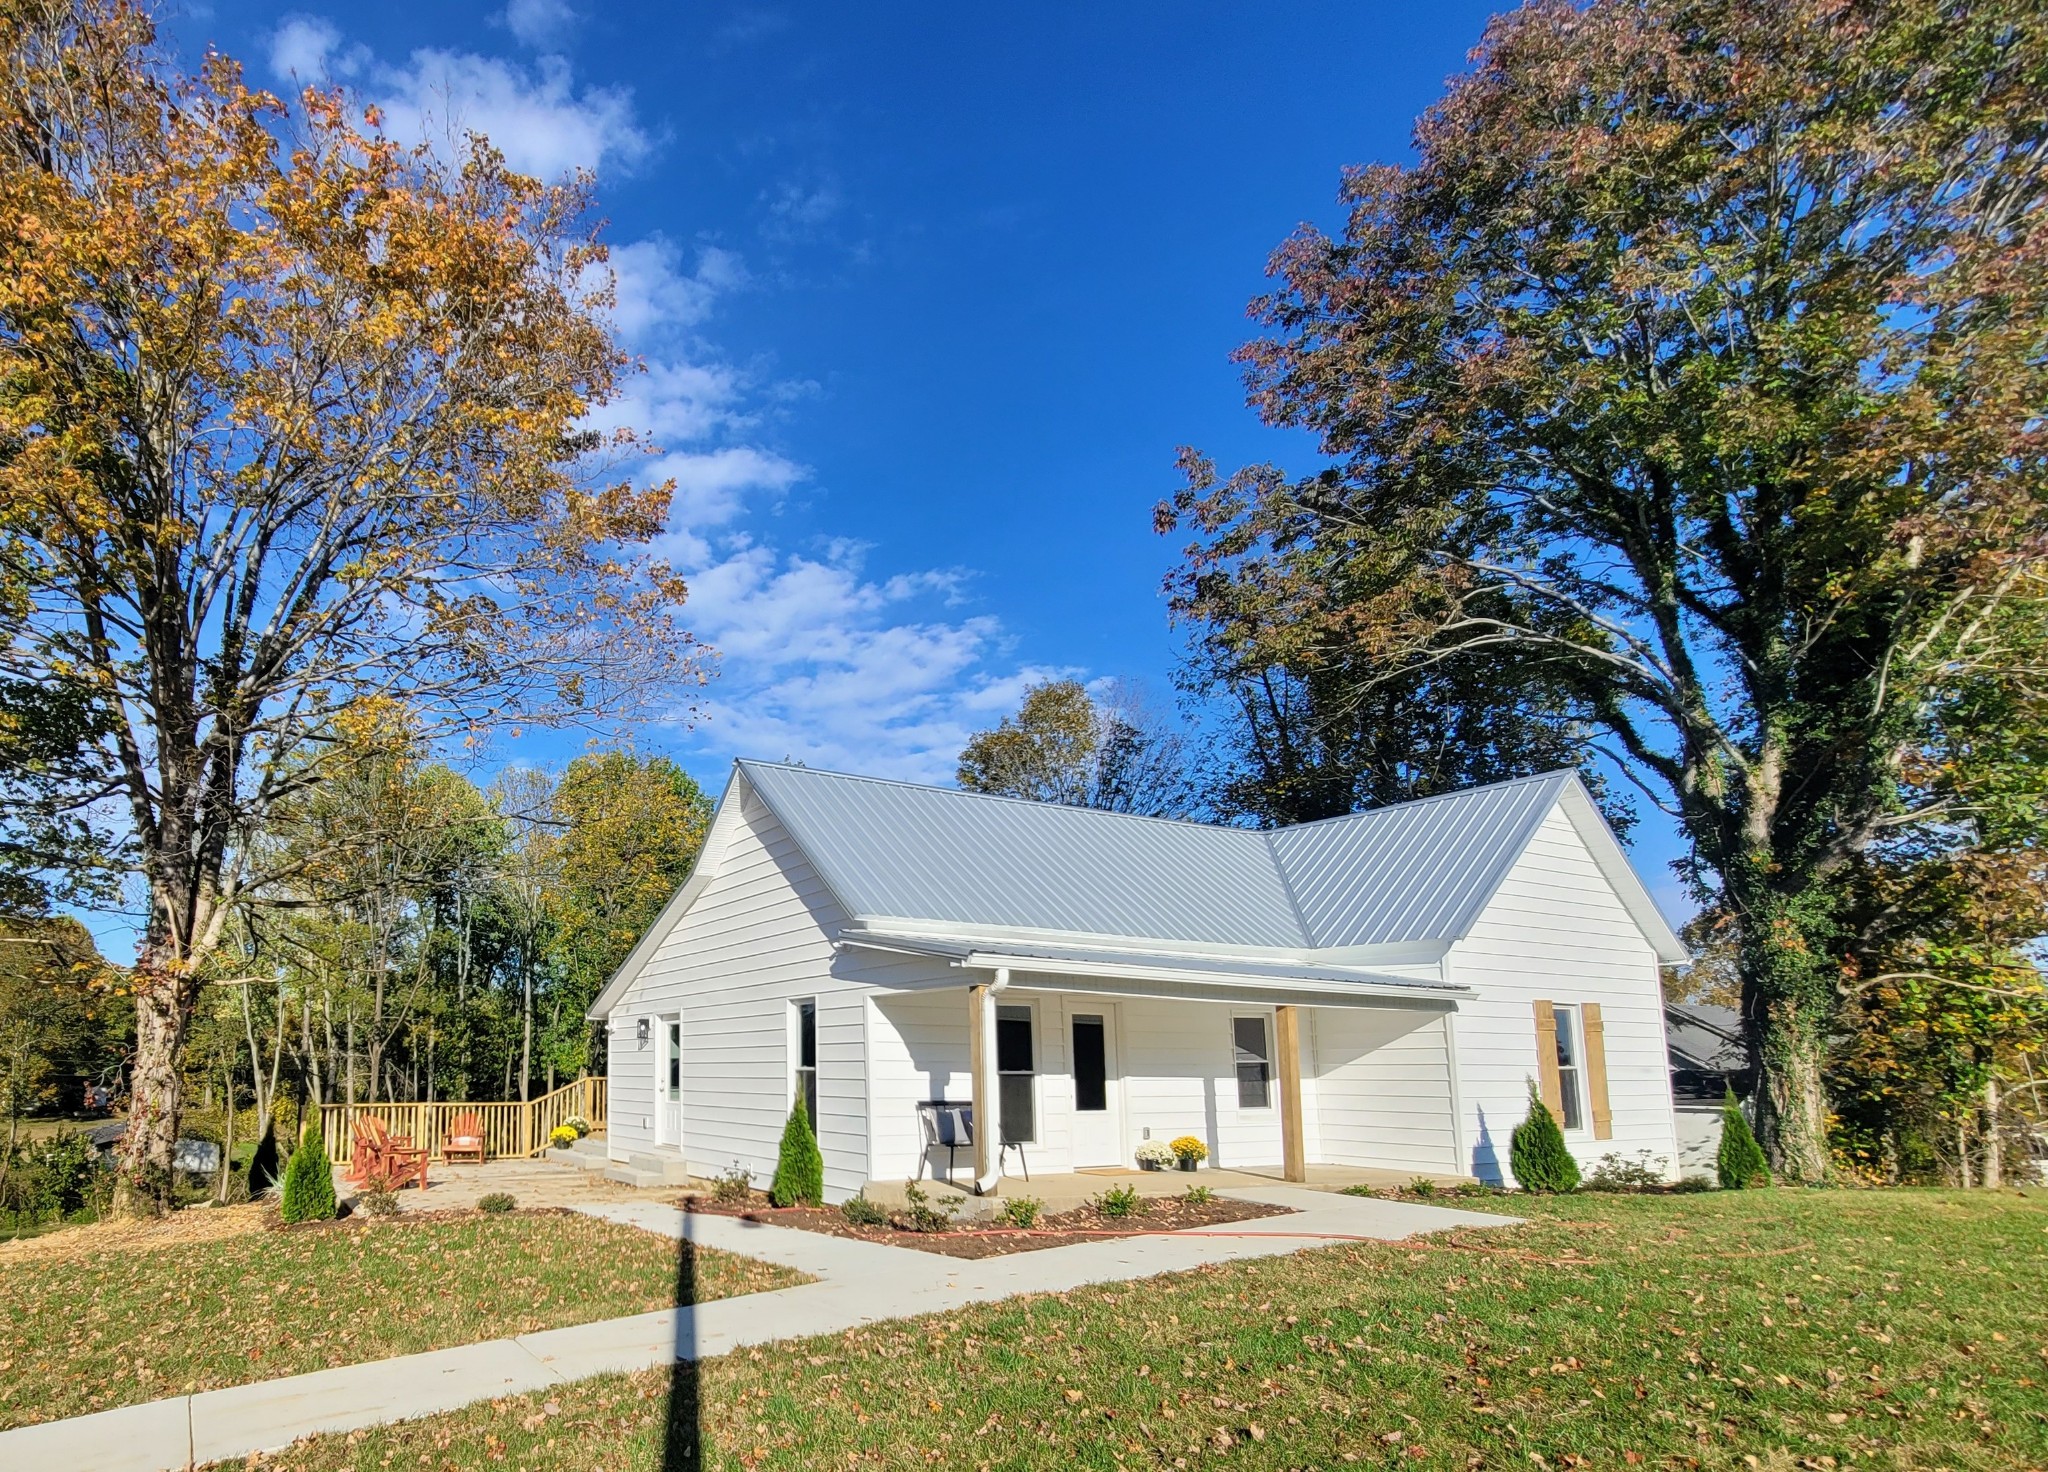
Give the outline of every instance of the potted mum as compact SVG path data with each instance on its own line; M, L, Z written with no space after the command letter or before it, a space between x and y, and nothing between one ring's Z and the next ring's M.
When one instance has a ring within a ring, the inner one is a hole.
M557 1150L566 1150L575 1145L579 1137L574 1128L566 1124L556 1125L550 1132L549 1137L550 1144Z
M1151 1171L1162 1170L1175 1161L1176 1157L1172 1147L1163 1142L1155 1140L1146 1140L1136 1148L1135 1157L1141 1169Z
M1172 1140L1170 1148L1182 1171L1194 1171L1209 1154L1208 1148L1202 1140L1192 1135L1186 1135Z

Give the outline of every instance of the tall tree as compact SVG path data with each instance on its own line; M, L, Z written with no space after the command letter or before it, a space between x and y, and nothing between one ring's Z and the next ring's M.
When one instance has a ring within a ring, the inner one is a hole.
M967 790L1151 816L1186 816L1195 802L1185 741L1181 734L1148 709L1133 687L1115 685L1100 702L1075 680L1046 681L1027 689L1018 711L990 729L972 735L961 754L955 780Z
M126 1210L155 1210L167 1197L180 1101L179 1050L212 954L239 900L269 878L247 868L250 836L294 786L317 783L341 722L391 701L418 713L431 736L509 722L599 716L657 691L692 652L671 621L681 584L632 550L661 530L670 492L620 479L616 457L637 449L630 434L598 438L582 428L628 366L601 316L610 291L583 180L551 185L514 173L484 139L472 136L450 157L395 144L341 95L308 90L293 107L245 85L235 62L212 54L196 76L179 75L142 10L124 0L3 0L0 19L0 486L29 601L0 672L31 681L79 678L109 715L91 753L133 839L150 902L134 975L139 1028L117 1202Z
M2048 234L2042 209L2048 14L2023 0L1599 0L1584 7L1548 0L1494 21L1469 71L1418 124L1414 165L1361 168L1344 179L1348 221L1337 239L1305 227L1274 255L1278 288L1254 308L1272 333L1243 350L1253 403L1268 422L1317 433L1329 467L1301 482L1262 468L1216 483L1201 466L1158 521L1197 533L1174 596L1196 618L1212 580L1295 580L1341 564L1369 593L1335 623L1371 681L1506 653L1563 688L1684 826L1701 895L1733 917L1748 1026L1762 1071L1761 1132L1782 1175L1813 1181L1829 1171L1822 1065L1843 949L1838 875L1885 834L1942 815L1900 778L1949 687L2002 661L2000 610L2022 596L2048 550L2043 404L2048 404Z
M548 1073L579 1074L588 1067L591 1030L584 1013L678 888L697 857L710 821L713 806L694 780L672 760L620 750L591 753L571 761L553 792L552 806L561 836L558 851L559 898L554 929L557 983L549 995L542 1046Z

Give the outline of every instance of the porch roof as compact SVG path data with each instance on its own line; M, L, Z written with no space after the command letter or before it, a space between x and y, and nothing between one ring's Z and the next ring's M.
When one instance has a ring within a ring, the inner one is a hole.
M1313 963L1282 957L1194 955L1158 950L1059 945L1020 941L863 930L842 932L836 945L939 958L966 969L1011 971L1101 982L1121 980L1197 988L1217 985L1287 994L1309 991L1318 994L1444 1003L1472 994L1468 986L1357 968Z

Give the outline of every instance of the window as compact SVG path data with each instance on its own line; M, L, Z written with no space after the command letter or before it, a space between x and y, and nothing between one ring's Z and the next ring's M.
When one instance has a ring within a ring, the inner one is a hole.
M670 1102L679 1102L681 1097L681 1019L667 1021L667 1097Z
M1271 1056L1266 1018L1262 1015L1233 1017L1233 1048L1238 1089L1238 1103L1241 1108L1265 1108L1270 1106Z
M1107 1055L1105 1022L1101 1015L1075 1015L1072 1019L1073 1072L1076 1110L1084 1112L1105 1112L1107 1108Z
M802 1000L795 1003L795 1091L803 1100L807 1116L815 1127L818 1120L816 1011L815 1000Z
M1583 1063L1579 1011L1575 1006L1558 1005L1553 1007L1562 1129L1574 1131L1584 1128L1584 1117L1582 1083Z
M1006 1005L997 1007L996 1043L1001 1139L1004 1144L1035 1144L1035 1075L1032 1009L1024 1005Z

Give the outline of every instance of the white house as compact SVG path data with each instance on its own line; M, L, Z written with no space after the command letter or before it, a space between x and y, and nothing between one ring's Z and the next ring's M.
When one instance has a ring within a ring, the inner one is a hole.
M1658 967L1685 954L1576 775L1554 773L1269 832L1069 808L744 760L736 764L693 872L590 1011L609 1028L609 1149L613 1159L702 1177L742 1165L765 1184L795 1094L810 1099L832 1199L948 1164L943 1147L926 1160L918 1105L943 1100L998 1113L1033 1174L1130 1163L1140 1141L1199 1135L1219 1167L1271 1168L1301 1180L1310 1162L1501 1180L1532 1080L1548 1100L1581 1163L1648 1150L1670 1169L1677 1157ZM996 1180L993 1132L979 1129L974 1173L984 1186Z

